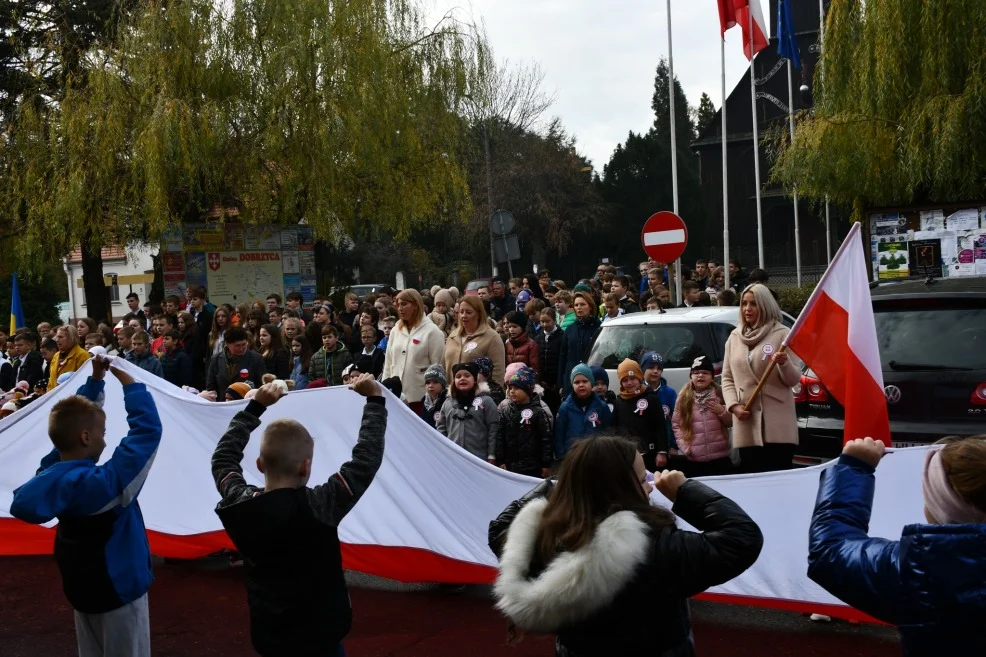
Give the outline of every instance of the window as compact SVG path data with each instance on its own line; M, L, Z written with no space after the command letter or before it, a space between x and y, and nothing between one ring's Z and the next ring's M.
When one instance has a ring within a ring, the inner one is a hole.
M116 283L117 278L117 274L106 272L103 278L110 277L114 283L110 286L108 286L109 294L109 300L112 304L120 301L119 287ZM85 288L82 287L78 289L81 290L82 300L81 304L84 308L87 304Z
M714 345L709 323L661 323L651 325L627 326L604 326L593 346L587 359L588 365L599 365L607 369L616 369L624 359L629 358L639 361L646 351L656 351L664 357L665 368L690 368L695 358L701 355L716 357L717 351Z
M913 371L986 370L986 299L908 299L876 303L874 316L881 361L885 371Z

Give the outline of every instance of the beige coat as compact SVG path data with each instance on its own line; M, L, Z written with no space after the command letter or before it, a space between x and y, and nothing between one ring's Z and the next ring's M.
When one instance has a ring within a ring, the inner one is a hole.
M487 325L480 325L475 333L468 335L463 335L463 328L459 326L455 328L447 340L444 355L444 362L450 384L452 379L452 367L456 364L464 362L471 362L478 357L487 356L493 361L493 380L502 386L505 373L505 349L504 344L498 333Z
M792 388L801 379L796 357L789 353L789 359L785 364L777 366L750 410L751 416L745 420L736 419L733 424L733 448L763 446L764 442L776 444L798 444L798 427ZM778 323L758 344L751 348L742 342L738 328L731 333L726 343L722 377L722 389L727 410L737 404L745 404L756 388L771 359L764 357L764 346L769 344L768 352L777 353L789 330Z
M391 331L387 347L381 381L396 376L401 379L403 396L410 402L419 402L425 395L424 371L432 364L441 363L445 345L445 334L425 315L409 334L403 321L399 321Z

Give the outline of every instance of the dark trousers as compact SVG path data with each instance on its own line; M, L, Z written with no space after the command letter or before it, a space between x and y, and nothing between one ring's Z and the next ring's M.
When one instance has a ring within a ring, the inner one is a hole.
M794 467L792 463L796 445L790 444L774 444L768 443L761 447L749 447L739 448L741 463L741 471L745 473L754 473L778 471L790 469Z
M717 476L735 473L735 469L729 457L723 458L705 462L690 461L686 460L682 463L682 470L687 478Z

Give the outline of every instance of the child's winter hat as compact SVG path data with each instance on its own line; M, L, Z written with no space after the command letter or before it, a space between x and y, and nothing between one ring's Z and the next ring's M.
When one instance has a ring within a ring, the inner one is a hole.
M401 379L395 376L381 381L381 385L391 391L396 396L400 397L403 391Z
M524 311L525 307L532 297L531 293L527 290L521 290L516 297L516 310L520 311Z
M525 364L521 362L514 362L506 366L505 371L504 383L507 384L511 376L521 369Z
M455 300L449 290L441 289L434 295L434 304L443 303L450 309L454 306Z
M696 358L693 362L690 369L690 373L700 372L701 371L708 372L714 375L715 373L714 365L710 357L703 355Z
M244 399L247 393L252 389L250 385L244 382L237 382L230 385L226 390L224 396L226 395L230 396L233 400L237 400Z
M580 282L574 286L572 291L573 293L582 292L591 293L591 289L589 285Z
M479 373L483 375L488 380L492 379L493 369L494 369L493 362L488 356L482 356L473 360L473 362L478 368Z
M516 311L511 311L505 314L505 320L507 324L514 324L518 326L522 329L526 329L528 324L528 319L525 313L521 311L515 310Z
M580 363L573 368L569 378L573 385L576 376L581 375L585 377L591 384L594 383L593 374L592 369L587 365L583 363Z
M430 295L434 298L438 292L442 289L440 285L435 285L430 288Z
M478 378L479 371L479 366L474 362L466 362L453 365L452 370L453 376L460 371L465 370L469 372L473 377L474 379Z
M529 367L523 366L507 380L507 386L516 386L525 392L529 395L533 394L536 383L535 371Z
M641 368L644 372L652 367L656 366L663 370L664 368L664 364L663 357L658 353L654 351L650 351L645 353L641 360L640 365Z
M454 299L458 299L460 295L460 292L457 287L453 286L449 288L448 287L448 291Z
M592 373L591 379L593 383L597 381L602 381L606 383L608 388L609 381L609 377L608 373L605 368L597 365L590 368Z
M436 381L440 383L442 387L447 387L447 376L444 367L440 364L432 364L424 372L424 382Z
M638 379L642 380L643 378L641 367L637 362L630 359L625 359L618 367L618 376L621 383L626 378L632 376Z

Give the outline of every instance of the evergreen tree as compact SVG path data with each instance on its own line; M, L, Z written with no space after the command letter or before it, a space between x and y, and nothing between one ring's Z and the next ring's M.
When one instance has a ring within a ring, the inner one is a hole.
M930 0L922 3L909 0L872 0L863 3L844 0L832 3L826 20L824 52L814 77L815 114L800 117L793 143L783 144L772 177L789 188L796 186L803 198L829 199L855 207L857 218L865 207L986 199L986 48L986 4L979 0Z
M716 118L716 109L711 99L708 94L703 92L695 113L696 131L698 135L703 134L708 126L712 124Z

